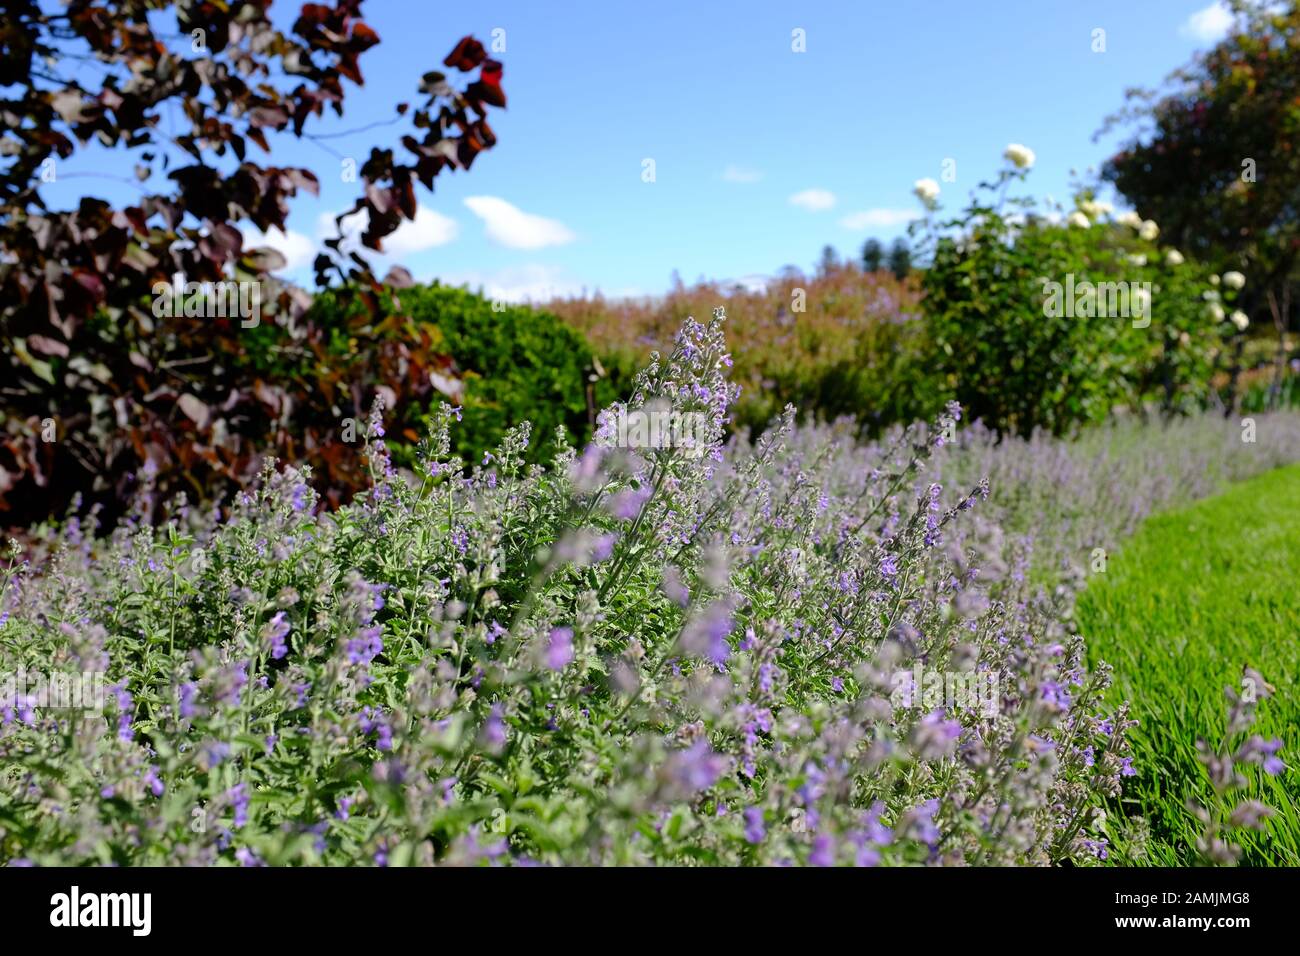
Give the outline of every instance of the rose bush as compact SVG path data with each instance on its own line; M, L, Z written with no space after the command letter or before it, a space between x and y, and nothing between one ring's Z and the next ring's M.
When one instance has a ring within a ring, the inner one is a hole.
M944 379L943 386L975 418L998 430L1026 436L1039 426L1061 435L1078 424L1102 421L1116 408L1139 410L1155 406L1168 413L1198 410L1211 401L1210 379L1225 356L1224 343L1245 328L1237 318L1231 326L1215 310L1217 292L1207 284L1206 274L1176 249L1160 242L1158 224L1129 214L1116 217L1110 207L1081 190L1063 224L1044 215L1028 197L1007 196L1012 186L1024 182L1033 163L1033 153L1013 143L1007 152L1008 163L956 217L940 218L937 191L917 191L928 213L921 231L932 260L923 276L924 304L935 364Z

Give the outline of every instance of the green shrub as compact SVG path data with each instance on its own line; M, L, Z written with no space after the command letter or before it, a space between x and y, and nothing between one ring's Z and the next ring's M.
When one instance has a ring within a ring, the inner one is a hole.
M457 451L468 459L479 460L482 452L496 446L509 428L532 421L538 440L531 449L530 460L541 460L543 447L552 438L557 427L564 426L570 437L584 440L591 434L594 412L616 398L609 380L600 379L593 383L594 353L584 338L550 313L522 306L496 305L478 294L437 284L403 292L402 303L414 320L436 324L465 377L462 433ZM587 385L593 385L590 404Z
M1128 215L1111 219L1109 207L1083 192L1063 224L1030 213L1030 200L1004 198L1010 183L1024 179L1025 168L1008 167L957 217L942 223L927 219L933 261L922 279L936 365L951 395L974 417L999 430L1027 435L1040 426L1060 435L1080 423L1103 421L1117 406L1138 409L1156 403L1168 413L1202 406L1225 338L1240 334L1230 320L1231 293L1211 288L1202 277L1209 275L1177 251L1159 244L1157 224ZM1113 283L1114 298L1103 294L1101 283ZM1144 315L1139 304L1144 294L1149 304Z
M401 318L396 318L391 300L383 305L395 327L406 329L410 335L432 335L455 361L446 377L437 381L442 390L461 405L462 426L455 431L454 450L472 464L499 443L508 429L525 421L533 422L536 439L527 451L530 462L544 459L557 428L563 426L571 439L585 440L591 433L594 411L613 400L615 385L602 376L591 382L595 364L592 350L582 336L549 313L522 306L497 303L465 289L444 286L436 283L400 291ZM413 407L395 419L395 427L412 443L425 433L430 408L427 403ZM316 317L335 316L326 324L344 326L332 294L319 295L311 311ZM347 342L338 340L335 348L346 350ZM430 398L442 397L431 391Z

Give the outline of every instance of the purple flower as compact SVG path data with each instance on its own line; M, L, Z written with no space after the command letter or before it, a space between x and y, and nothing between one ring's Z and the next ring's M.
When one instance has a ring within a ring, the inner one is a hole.
M681 633L680 644L682 651L687 655L706 658L716 665L723 665L730 655L731 649L727 639L733 625L730 604L724 600L713 604L687 624Z
M881 856L878 850L873 846L869 844L864 844L859 846L855 855L855 866L860 867L873 867L878 866L881 860Z
M122 682L110 688L115 696L118 709L118 738L128 742L133 739L132 719L133 701L133 695L127 690L126 681Z
M574 660L573 637L573 630L568 627L556 627L551 630L546 651L546 666L552 670L558 671L562 670Z
M483 729L483 741L492 751L498 751L505 744L507 737L505 724L502 718L502 705L498 703L493 705Z
M834 864L833 842L830 836L826 834L819 834L815 837L812 850L809 857L809 865L820 867L828 867Z
M198 685L192 681L181 684L178 691L179 699L179 714L182 719L191 719L199 712L196 703L198 692Z
M1100 840L1083 839L1082 842L1083 847L1093 854L1098 860L1106 860L1108 856L1107 842L1104 838Z
M291 628L283 611L278 611L262 629L261 638L263 650L269 654L271 658L277 660L283 658L287 652L285 638Z
M377 657L383 650L384 645L381 637L382 629L378 624L370 627L363 628L358 637L350 639L346 642L345 651L350 662L356 665L367 665Z
M1068 692L1061 684L1051 681L1045 681L1040 688L1042 701L1050 708L1062 712L1068 711L1071 703L1071 698Z
M1273 815L1274 810L1259 801L1251 799L1244 801L1235 808L1230 817L1229 821L1231 825L1253 829L1262 829L1262 820Z
M663 589L666 596L677 605L683 608L688 606L690 599L689 589L683 584L679 571L671 565L664 569L663 578Z
M376 746L378 750L387 751L392 750L392 729L379 710L370 706L365 706L359 719L359 725L362 733L368 736L373 734L377 736Z
M240 783L227 791L226 796L231 803L233 811L233 826L237 829L243 827L248 821L248 809L250 802L250 797L247 784Z
M1253 735L1241 746L1235 758L1240 761L1261 764L1265 772L1271 776L1281 773L1285 768L1285 764L1277 755L1283 745L1281 739L1265 740L1261 735Z
M221 697L222 702L229 707L239 707L242 691L248 682L247 672L249 663L246 659L235 662L222 673L222 683L225 689Z
M7 724L13 722L16 716L19 721L30 727L35 726L36 720L36 712L35 708L36 698L32 695L26 695L15 698L11 705L7 704L0 708L0 713L3 713L3 723ZM129 732L126 739L130 739Z
M614 534L603 534L595 539L591 547L591 557L594 562L602 562L610 558L613 552L614 546L618 539L618 536Z
M201 751L208 769L216 767L229 757L231 750L227 743L220 741L208 741L203 746Z
M942 484L935 483L930 486L928 493L929 501L927 506L926 525L927 530L924 539L925 547L932 547L940 541L939 520L938 516L942 511L942 506L939 499L942 489Z
M143 780L154 796L159 798L164 792L164 785L158 775L156 767L149 766Z
M759 807L752 806L745 809L743 814L745 822L744 836L747 842L754 844L761 843L765 837L766 833L763 810Z
M700 738L688 748L674 752L665 763L665 770L672 790L680 794L687 795L706 789L714 785L726 769L725 759L713 751L706 739Z
M870 809L863 817L863 836L870 842L882 846L890 844L893 839L893 832L887 827L880 823L880 817L884 814L885 807L883 801L875 801Z
M940 834L933 821L933 816L937 812L939 803L937 799L932 799L913 809L904 816L901 828L905 837L917 840L933 847L937 844Z
M911 744L921 759L937 759L951 755L962 730L961 726L957 721L944 719L942 710L936 710L923 718L912 731Z

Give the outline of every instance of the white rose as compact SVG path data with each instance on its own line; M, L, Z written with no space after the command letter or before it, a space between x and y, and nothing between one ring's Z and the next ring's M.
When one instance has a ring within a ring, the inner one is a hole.
M1217 287L1220 283L1220 279L1218 275L1210 275L1209 280L1210 284Z
M1083 212L1076 210L1067 217L1067 222L1069 226L1080 228L1089 228L1091 224L1088 218Z
M1222 281L1224 285L1231 289L1236 290L1243 288L1246 280L1244 275L1236 270L1225 272L1222 277Z
M1211 302L1208 307L1209 316L1216 322L1224 321L1225 313L1223 307L1216 302Z
M1249 325L1249 317L1243 312L1237 309L1229 317L1232 324L1236 327L1238 331L1244 331Z
M1166 252L1165 261L1168 266L1179 266L1185 263L1185 257L1176 249L1171 249Z
M1003 155L1019 169L1027 169L1033 166L1036 158L1035 153L1023 144L1013 143L1007 146Z
M1133 265L1139 267L1144 267L1147 263L1147 256L1140 254L1133 254L1128 257L1128 261Z
M914 184L913 191L924 203L928 205L936 199L940 192L940 186L933 178L924 178L917 180Z
M1215 302L1220 301L1220 295L1218 291L1213 289L1203 291L1202 298L1208 302Z
M1088 216L1093 220L1097 220L1104 216L1113 212L1113 207L1110 203L1092 200L1087 200L1079 202L1079 208Z
M1142 224L1142 219L1135 211L1127 211L1118 216L1115 220L1120 224L1130 226L1134 228L1140 228Z
M1152 220L1148 220L1143 221L1139 229L1139 236L1146 241L1153 241L1159 234L1159 229L1156 223Z

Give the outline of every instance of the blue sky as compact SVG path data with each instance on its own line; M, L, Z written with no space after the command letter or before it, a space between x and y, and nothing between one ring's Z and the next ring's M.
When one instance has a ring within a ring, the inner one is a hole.
M487 42L501 29L509 109L490 118L500 142L468 172L445 173L422 199L421 218L398 238L399 260L421 279L437 277L513 299L600 290L609 296L660 294L676 269L685 281L771 275L788 264L810 269L825 244L853 256L869 235L886 240L904 231L907 216L919 208L910 191L918 177L941 178L943 160L956 159L957 182L943 184L942 202L954 206L995 169L1008 142L1024 143L1038 156L1029 183L1037 196L1068 197L1071 168L1083 172L1112 153L1115 140L1091 141L1105 116L1120 107L1127 87L1155 84L1226 30L1227 17L1207 0L1062 0L798 2L767 0L428 3L421 0L367 0L364 14L384 42L362 58L366 87L353 90L345 117L318 125L318 132L345 130L391 116L393 102L416 99L416 83L467 32ZM322 219L349 207L356 187L340 181L338 160L320 146L283 136L275 141L275 163L308 165L322 177L321 198L303 197L294 204L289 237L271 236L305 280ZM62 205L84 192L120 200L133 195L108 182L68 177L49 198ZM328 141L330 149L360 158L374 145L397 141L398 126ZM103 152L66 163L66 170L111 168ZM288 20L298 7L280 0L276 19ZM1105 52L1092 52L1095 29L1105 29ZM806 52L791 50L795 29L804 30ZM642 181L646 159L654 160L655 182Z

